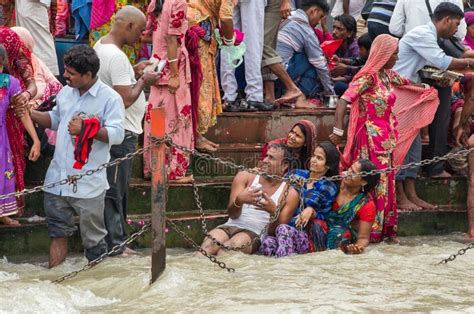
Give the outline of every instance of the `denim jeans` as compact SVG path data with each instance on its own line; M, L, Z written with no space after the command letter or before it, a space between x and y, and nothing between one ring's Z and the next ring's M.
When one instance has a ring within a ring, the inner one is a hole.
M127 160L115 166L107 168L107 177L110 188L107 190L105 198L105 208L104 215L105 225L108 233L105 238L109 251L116 245L121 243L127 238L126 229L126 223L128 196L128 184L131 176L132 164L132 160ZM129 131L125 131L125 138L121 144L112 146L110 150L111 157L110 161L124 157L127 154L135 151L138 141L138 134Z
M301 52L294 54L290 60L287 67L287 71L292 80L295 82L298 87L304 94L308 98L315 98L319 94L322 89L318 80L318 76L316 70L313 66L309 61L305 53Z

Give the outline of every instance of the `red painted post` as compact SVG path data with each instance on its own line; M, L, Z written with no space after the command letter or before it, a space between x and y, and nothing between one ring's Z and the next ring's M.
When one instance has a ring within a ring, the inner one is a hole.
M166 145L162 144L152 148L151 153L152 185L151 201L152 205L152 254L151 277L150 284L153 284L163 272L166 266L166 245L165 222L165 213L167 198L165 159L165 153ZM165 134L165 112L163 107L161 108L152 109L151 114L151 136L157 138L162 138Z

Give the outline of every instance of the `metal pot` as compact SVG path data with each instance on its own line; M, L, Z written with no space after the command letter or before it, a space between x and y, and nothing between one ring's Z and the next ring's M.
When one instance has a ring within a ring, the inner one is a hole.
M336 108L338 101L339 97L336 95L325 95L324 98L324 103L325 107L330 108Z

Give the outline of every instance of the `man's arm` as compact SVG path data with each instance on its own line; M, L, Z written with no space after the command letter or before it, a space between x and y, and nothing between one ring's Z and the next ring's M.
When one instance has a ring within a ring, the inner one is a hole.
M124 136L124 128L123 123L125 116L125 111L122 99L118 97L114 97L110 99L106 105L105 112L102 123L102 127L94 138L97 140L107 143L111 145L117 145L123 142Z
M308 60L315 69L316 69L318 77L325 91L334 94L334 87L331 78L326 60L322 50L316 37L313 33L312 36L307 39L304 44L305 53L308 58Z
M286 202L284 206L281 210L277 220L271 224L268 229L268 233L274 236L276 227L281 224L288 224L293 216L295 211L299 204L300 199L299 194L294 188L290 188L286 199L283 199L284 193L278 203ZM271 212L270 214L272 215L275 213Z
M343 14L350 14L349 9L350 4L350 0L343 0Z
M229 218L235 219L239 217L241 213L242 205L243 207L244 201L240 194L245 190L248 183L248 178L249 174L246 172L239 172L234 178L232 183L228 206L227 207Z
M398 0L395 7L393 12L392 15L389 26L389 30L391 34L398 37L402 37L405 31L404 25L405 26L406 19L404 11L404 0Z

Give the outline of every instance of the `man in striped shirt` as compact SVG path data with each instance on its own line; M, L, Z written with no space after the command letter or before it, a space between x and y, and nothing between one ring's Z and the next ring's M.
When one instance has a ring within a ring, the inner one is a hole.
M318 96L320 92L324 92L334 94L334 90L326 60L314 31L314 27L319 24L320 20L329 12L329 6L325 0L302 0L302 9L295 10L287 20L283 22L279 31L277 45L277 51L282 59L283 64L287 67L287 71L291 78L296 82L298 87L304 94L307 98L314 98Z
M374 2L367 21L368 23L368 33L372 42L375 38L375 37L381 34L390 34L389 27L390 22L397 0L379 0Z

